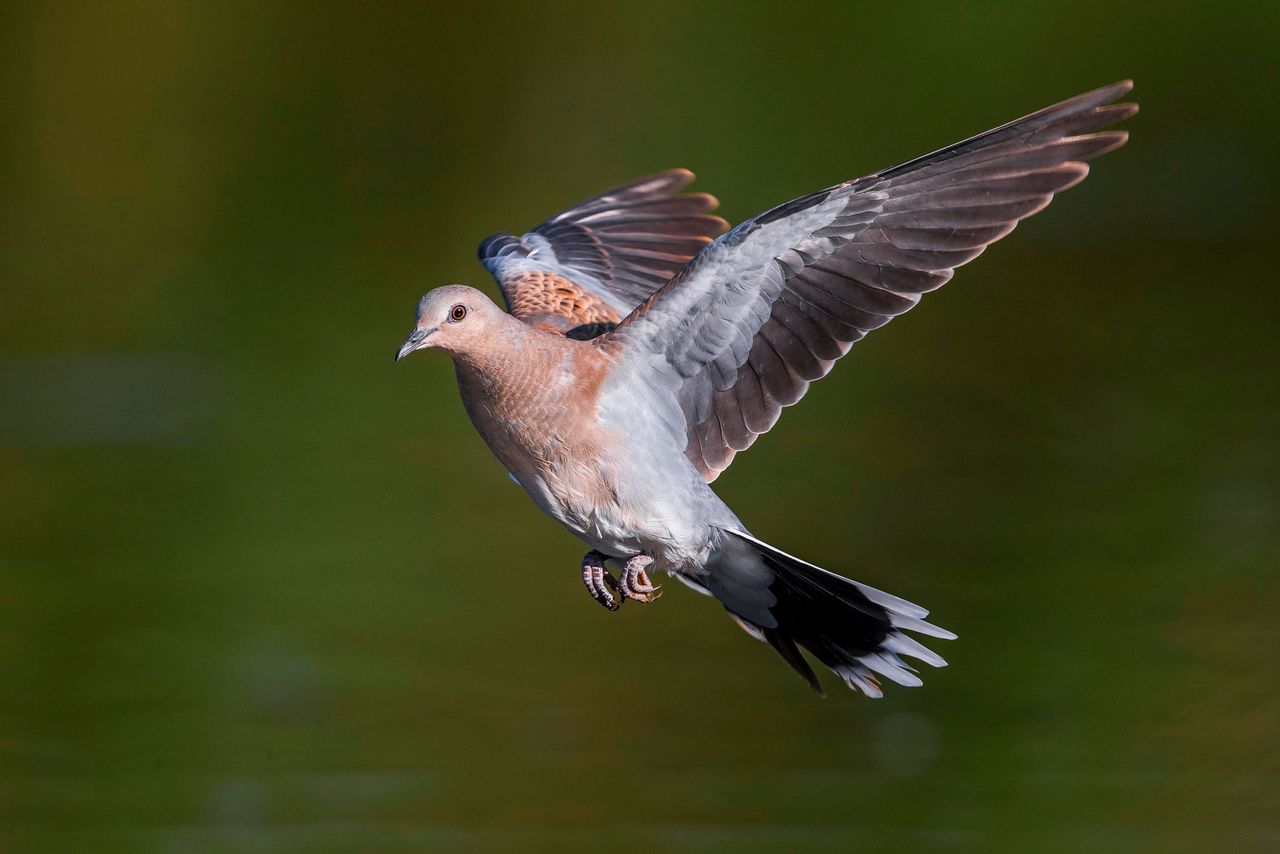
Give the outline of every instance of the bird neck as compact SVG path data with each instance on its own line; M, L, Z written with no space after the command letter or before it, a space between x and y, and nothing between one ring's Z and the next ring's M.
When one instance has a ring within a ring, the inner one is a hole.
M470 390L487 392L487 396L500 396L513 385L535 381L535 377L553 363L563 358L566 339L531 327L510 315L503 314L500 323L485 338L480 346L463 348L450 352L461 384Z

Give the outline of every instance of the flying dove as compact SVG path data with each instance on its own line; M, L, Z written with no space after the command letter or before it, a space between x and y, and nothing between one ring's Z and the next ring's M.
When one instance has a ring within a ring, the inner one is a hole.
M726 232L712 195L680 193L695 177L685 169L667 171L607 190L555 216L525 235L498 234L483 241L478 255L501 289L509 314L475 288L453 284L430 291L418 303L416 327L395 357L431 347L452 357L463 404L479 434L537 505L591 548L582 561L582 576L591 595L609 609L658 597L648 572L664 572L717 599L745 632L771 645L820 695L823 689L801 647L866 696L881 697L880 678L911 687L922 683L905 656L940 668L946 661L905 632L951 640L955 635L926 621L926 609L801 560L755 537L709 485L857 341L907 311L964 265L1088 174L1085 161L1125 144L1127 132L1101 129L1136 114L1137 104L1115 102L1133 87L1127 80L1086 93L898 166L788 201ZM622 569L616 580L605 564L610 558Z

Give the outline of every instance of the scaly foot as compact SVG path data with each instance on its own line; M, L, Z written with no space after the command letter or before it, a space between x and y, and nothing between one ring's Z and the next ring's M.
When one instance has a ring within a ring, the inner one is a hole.
M648 603L653 601L661 595L661 587L652 584L646 572L647 567L653 563L653 558L644 554L637 554L630 558L626 563L618 586L623 599L633 599L642 603Z
M597 602L611 611L616 611L621 605L621 601L614 596L610 589L617 589L618 584L605 567L607 556L595 549L583 556L582 565L582 575L584 583L588 591Z

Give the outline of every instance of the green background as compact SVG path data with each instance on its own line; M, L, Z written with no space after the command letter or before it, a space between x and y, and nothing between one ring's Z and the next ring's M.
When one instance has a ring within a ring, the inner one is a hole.
M5 4L0 17L0 851L730 850L734 851L1280 851L1280 385L1276 374L1276 4L688 4L443 6L160 2ZM473 250L493 230L520 229L603 187L660 168L690 166L735 222L786 199L908 158L1123 76L1137 79L1131 145L1094 163L1093 175L886 330L870 336L716 484L755 532L781 547L923 604L961 639L938 645L952 665L875 703L841 690L823 702L709 602L672 582L660 603L609 614L588 599L575 568L583 548L533 507L473 433L439 354L392 363L422 291L455 280L492 288Z

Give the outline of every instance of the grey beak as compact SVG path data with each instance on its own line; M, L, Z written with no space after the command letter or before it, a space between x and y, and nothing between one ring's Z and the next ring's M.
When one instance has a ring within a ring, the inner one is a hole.
M435 328L421 329L414 331L398 350L395 357L395 361L398 362L406 356L415 351L422 348L426 339L435 331Z

